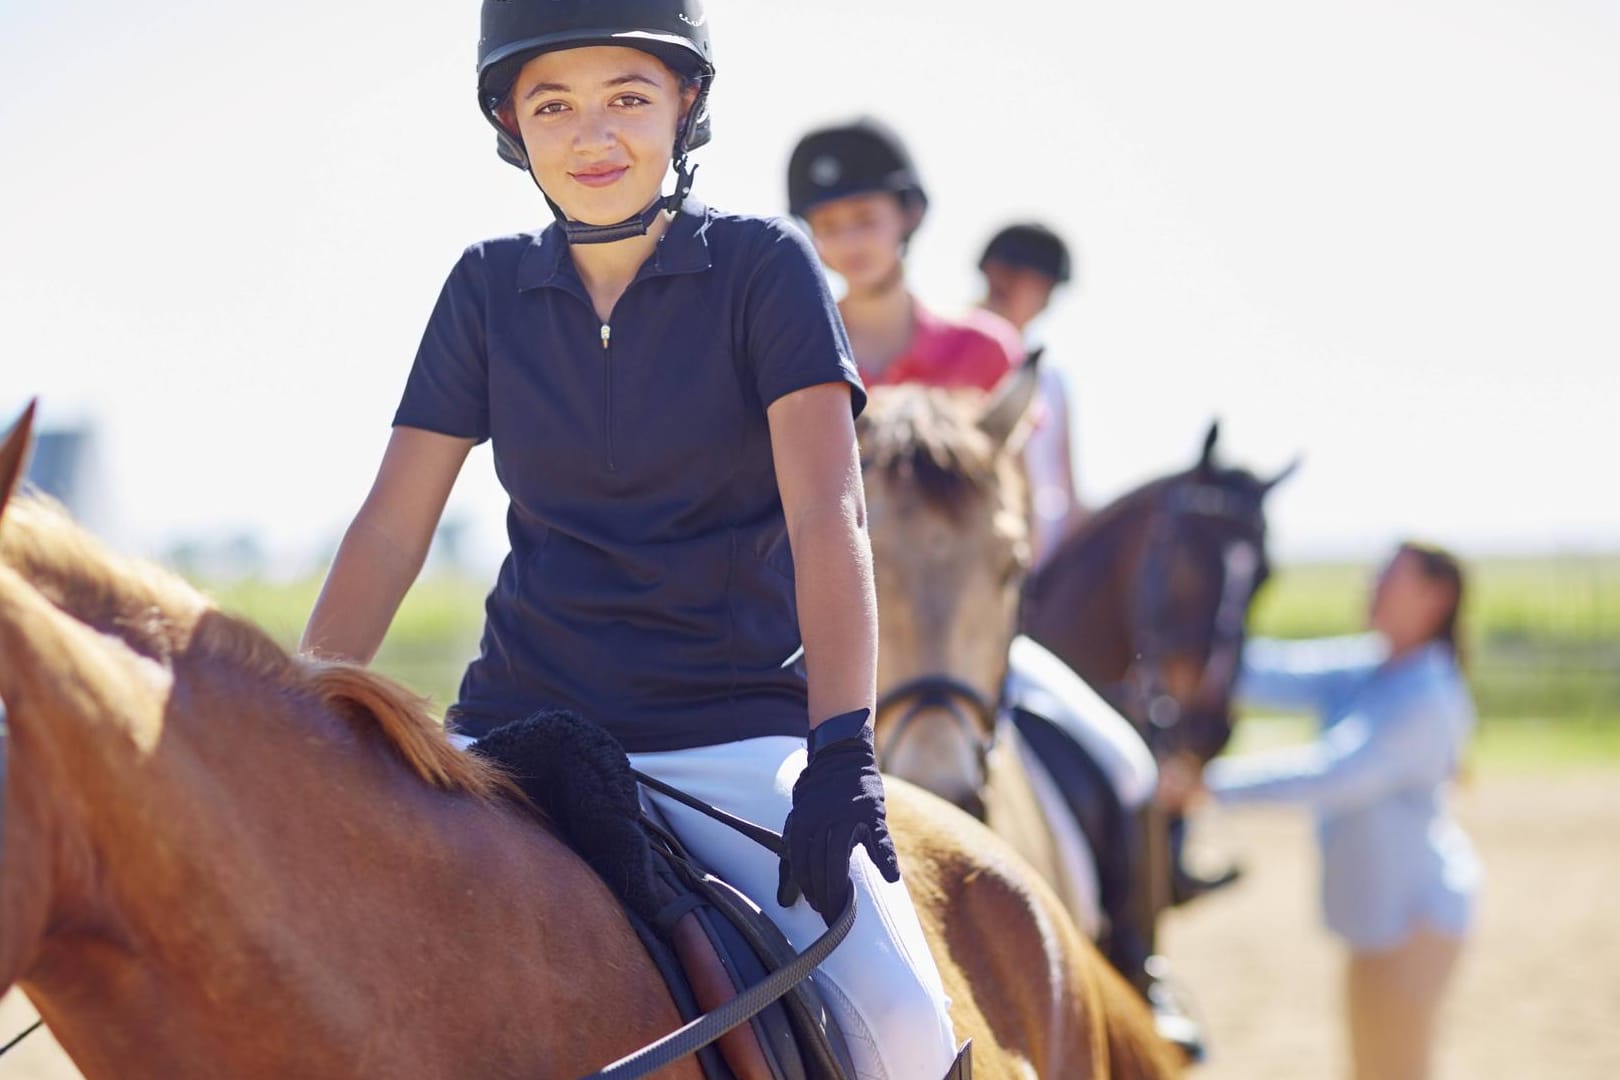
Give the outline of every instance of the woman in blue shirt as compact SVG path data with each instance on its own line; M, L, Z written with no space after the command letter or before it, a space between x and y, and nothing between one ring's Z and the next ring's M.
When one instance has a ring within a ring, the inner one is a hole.
M550 706L571 707L613 732L638 768L739 816L784 828L786 861L679 804L660 801L669 823L698 857L774 915L797 948L808 946L855 892L864 915L823 968L830 998L862 1076L942 1078L956 1057L947 1000L898 869L871 745L877 622L853 420L865 398L836 309L808 242L787 222L719 213L691 201L687 153L707 140L712 59L706 17L697 0L484 0L477 95L505 160L530 174L558 219L545 230L473 244L452 269L418 350L374 486L343 541L303 638L308 650L367 663L422 564L448 494L470 448L487 438L509 502L510 553L487 600L484 639L447 720L472 737ZM673 164L676 193L661 190Z
M1296 642L1255 640L1245 649L1238 694L1254 704L1314 711L1321 721L1320 737L1306 746L1216 760L1205 769L1202 783L1218 804L1291 803L1310 806L1317 816L1326 924L1350 946L1347 1005L1355 1077L1400 1080L1427 1076L1437 1012L1470 925L1480 870L1470 844L1447 810L1445 793L1458 769L1476 717L1459 665L1457 639L1464 580L1458 560L1440 549L1406 542L1378 577L1371 604L1369 636ZM1166 780L1171 801L1188 780L1184 774Z

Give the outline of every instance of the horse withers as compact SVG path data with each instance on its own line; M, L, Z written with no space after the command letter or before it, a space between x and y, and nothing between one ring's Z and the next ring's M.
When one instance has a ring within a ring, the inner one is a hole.
M10 728L0 841L0 988L21 984L84 1077L157 1078L580 1077L647 1044L680 1023L673 999L608 888L522 804L509 780L475 756L456 751L417 697L367 670L290 655L252 624L227 614L170 573L111 554L42 499L13 496L29 434L25 419L0 446L0 692ZM1054 895L1023 873L997 840L945 804L896 781L889 806L903 865L949 995L957 1034L974 1041L980 1077L1167 1076L1145 1016L1069 926ZM659 1072L665 1080L702 1076L689 1058Z

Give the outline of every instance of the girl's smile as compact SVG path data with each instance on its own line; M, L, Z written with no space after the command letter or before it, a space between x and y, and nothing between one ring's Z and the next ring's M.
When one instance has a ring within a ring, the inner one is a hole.
M629 166L600 166L569 172L570 177L576 182L591 188L605 188L617 183L629 172Z

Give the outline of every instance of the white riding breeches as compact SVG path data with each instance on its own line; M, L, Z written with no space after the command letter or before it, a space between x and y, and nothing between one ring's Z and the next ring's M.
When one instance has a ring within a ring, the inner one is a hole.
M844 1034L860 1080L931 1080L945 1076L957 1054L947 998L904 881L887 883L862 848L855 849L850 866L858 913L850 934L821 966L821 984ZM775 736L671 752L630 755L631 764L638 770L739 817L779 831L791 807L792 786L807 762L803 739ZM745 894L774 919L793 946L802 951L826 930L825 922L802 899L787 910L777 905L778 857L728 827L670 799L651 792L651 798L684 845L712 871Z

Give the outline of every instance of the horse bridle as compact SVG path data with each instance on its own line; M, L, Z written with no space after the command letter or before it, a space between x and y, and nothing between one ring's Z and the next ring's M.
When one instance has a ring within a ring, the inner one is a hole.
M967 682L941 674L928 674L900 683L879 696L874 714L880 718L889 710L903 707L903 711L886 734L877 756L879 768L888 772L889 749L895 746L920 715L931 710L943 711L967 735L974 750L979 774L975 789L982 787L987 775L989 754L995 749L1001 700L992 701Z
M1261 565L1263 537L1257 501L1215 486L1194 481L1189 485L1175 485L1165 493L1165 506L1158 512L1138 574L1140 583L1131 615L1136 658L1126 677L1124 698L1135 707L1126 710L1144 720L1153 749L1160 749L1183 719L1183 707L1170 692L1163 667L1173 641L1164 624L1169 563L1177 542L1177 525L1186 517L1199 517L1237 524L1252 538L1246 543L1231 544L1223 551L1221 593L1211 630L1210 648L1193 701L1229 683L1236 671L1244 636L1246 611Z

